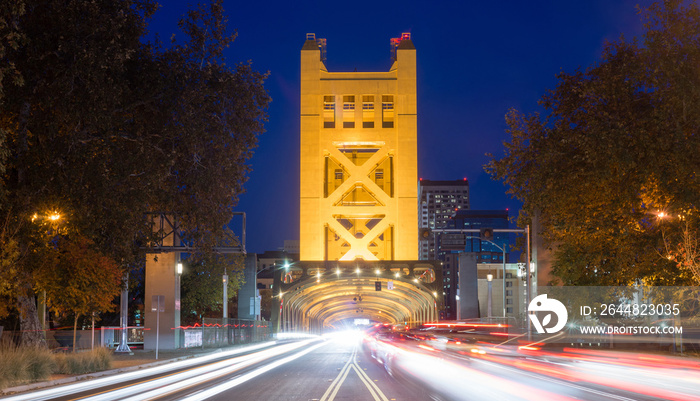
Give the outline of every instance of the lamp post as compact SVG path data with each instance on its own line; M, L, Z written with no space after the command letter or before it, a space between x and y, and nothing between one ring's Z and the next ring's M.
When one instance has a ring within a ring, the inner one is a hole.
M226 269L222 278L223 288L223 317L224 319L228 317L228 285L228 277Z
M493 275L488 273L487 277L488 289L487 311L487 317L491 319L492 313L492 283Z
M115 352L132 354L132 353L127 343L128 341L127 332L128 310L128 272L124 277L124 285L121 292L120 301L120 321L121 331L120 342Z

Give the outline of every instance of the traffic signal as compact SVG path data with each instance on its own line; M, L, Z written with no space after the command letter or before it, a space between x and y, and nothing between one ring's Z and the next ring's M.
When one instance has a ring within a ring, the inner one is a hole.
M420 238L418 239L423 240L428 239L431 235L431 230L428 228L421 228L420 231L419 236Z
M376 281L375 284L375 291L381 291L381 281Z
M493 228L481 228L480 231L480 237L482 240L493 241L494 237L493 238L494 234Z

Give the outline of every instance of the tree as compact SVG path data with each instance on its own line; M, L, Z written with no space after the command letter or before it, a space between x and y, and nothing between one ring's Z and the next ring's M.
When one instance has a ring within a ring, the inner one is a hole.
M64 237L57 238L55 252L52 253L52 263L45 264L43 268L36 272L35 277L37 288L46 292L48 306L59 315L73 315L74 320L73 331L73 349L76 350L76 338L77 324L79 317L115 309L111 300L120 292L123 274L122 269L112 260L93 248L94 243L88 239L79 236L74 238Z
M512 109L506 117L512 141L505 143L505 155L500 159L493 158L484 168L496 179L501 180L509 187L508 192L524 202L521 218L524 224L537 210L541 213L543 236L555 250L554 273L566 284L622 285L641 280L651 284L677 285L689 283L690 275L654 251L663 248L662 233L657 216L660 212L677 215L680 210L696 215L700 199L699 161L696 154L700 146L700 109L694 107L700 100L700 76L696 73L700 60L700 14L697 4L666 0L641 11L645 30L640 40L627 41L623 38L606 45L600 62L582 71L559 74L557 88L548 92L539 103L546 112L526 115Z
M233 297L240 285L243 275L243 259L240 255L220 254L209 254L207 255L195 255L187 261L187 268L182 277L182 318L183 324L201 323L203 317L215 315L217 317L221 314L223 302L223 287L222 278L225 271L228 277L227 291L229 298Z
M696 285L700 285L700 237L697 230L698 225L697 221L692 222L688 220L692 217L679 215L680 224L672 229L670 235L664 235L665 252L661 256L667 258L676 264L679 269L688 271L692 276L696 283Z
M17 17L17 29L27 40L7 48L3 59L14 66L23 79L4 82L5 96L0 106L0 130L8 138L0 150L9 155L1 184L7 194L7 202L0 202L0 212L12 217L10 224L21 255L32 255L35 249L49 249L50 238L29 223L35 212L60 211L62 226L73 235L89 238L100 253L127 267L145 256L140 248L152 240L152 228L144 213L151 211L165 211L179 215L185 241L205 252L220 243L250 167L246 164L263 129L269 97L263 86L266 75L254 71L249 62L229 67L224 62L223 51L236 37L228 33L221 0L193 9L180 22L186 41L165 44L144 40L148 20L158 7L152 0L131 1L25 0L25 13ZM20 257L12 270L21 274L14 291L20 315L28 317L22 328L26 332L37 332L29 327L36 321L34 293L35 275L41 268L42 258ZM40 333L26 342L41 341ZM0 280L8 276L2 270Z

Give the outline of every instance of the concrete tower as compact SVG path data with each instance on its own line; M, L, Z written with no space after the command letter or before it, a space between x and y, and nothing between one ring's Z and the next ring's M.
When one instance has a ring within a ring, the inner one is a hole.
M325 39L317 39L314 34L308 34L301 52L301 111L300 260L414 260L418 259L417 172L417 124L416 53L408 32L391 40L393 64L388 72L329 72L325 65Z

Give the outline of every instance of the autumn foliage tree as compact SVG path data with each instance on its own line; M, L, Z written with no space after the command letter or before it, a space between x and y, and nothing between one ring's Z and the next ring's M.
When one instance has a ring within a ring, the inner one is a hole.
M47 299L47 305L60 316L73 316L73 349L76 350L76 334L78 319L82 316L87 316L97 313L114 310L113 298L119 293L122 283L123 272L120 266L110 258L102 254L94 248L94 243L85 237L60 237L55 239L55 249L50 253L49 263L45 263L35 274L36 286L38 290L46 291Z
M663 234L681 228L680 221L658 220L660 212L670 216L688 215L692 227L698 227L698 207L700 203L700 107L700 73L700 13L697 3L671 0L657 3L640 12L644 23L644 33L640 38L629 41L623 38L606 45L599 63L583 70L559 73L557 87L547 92L540 102L543 112L529 115L511 109L506 118L511 138L505 145L505 156L492 159L485 169L495 178L504 182L512 195L523 201L524 209L521 217L526 223L537 210L541 215L543 236L554 250L554 272L564 284L623 285L640 281L660 285L677 285L694 283L691 272L668 259Z

